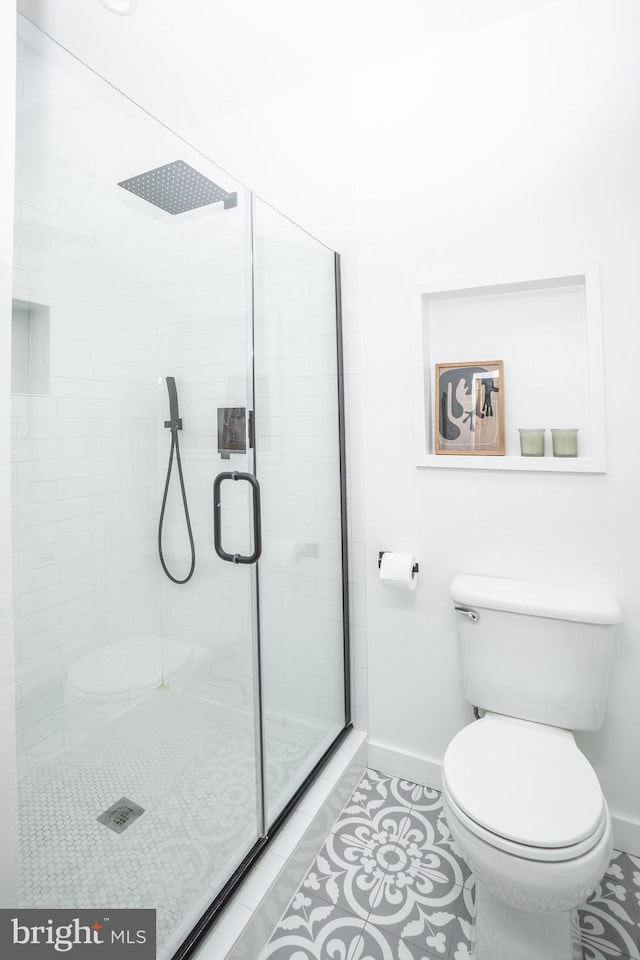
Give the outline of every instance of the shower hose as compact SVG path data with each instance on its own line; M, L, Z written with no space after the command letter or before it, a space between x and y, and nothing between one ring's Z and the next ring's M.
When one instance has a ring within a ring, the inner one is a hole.
M167 577L176 584L183 584L189 581L194 573L196 558L194 540L192 531L181 462L178 434L178 427L171 427L171 446L167 473L163 496L158 529L158 548L161 565ZM178 579L171 574L165 562L162 545L162 536L164 517L171 476L173 464L174 452L177 465L183 505L190 545L191 555L191 563L189 571L185 579Z

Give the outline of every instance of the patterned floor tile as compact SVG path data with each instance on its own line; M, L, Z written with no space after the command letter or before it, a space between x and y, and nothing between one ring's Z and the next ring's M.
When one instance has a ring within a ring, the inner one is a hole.
M475 933L474 925L476 910L476 897L475 878L469 873L465 882L461 898L457 902L457 926L455 923L450 956L456 960L468 960L472 954L472 947Z
M462 954L468 951L472 928L471 912L473 908L472 893L459 886L449 884L445 891L439 891L436 898L418 895L408 887L402 887L383 884L380 900L370 915L368 922L374 924L385 931L411 943L425 951L443 958L453 956L456 951Z
M366 924L363 933L362 942L359 946L363 960L415 960L441 960L442 955L436 952L428 952L414 944L398 938L389 932L371 924Z
M304 898L291 906L283 919L291 925L287 931L279 927L263 960L361 960L471 960L475 901L475 880L460 855L445 820L439 792L368 769L296 895ZM588 901L577 909L572 917L574 960L640 960L640 858L615 851L606 873Z
M640 857L622 854L626 861L627 871L627 881L630 892L629 910L630 914L636 925L636 939L640 946Z
M387 857L393 852L394 844L389 842L387 829L382 828L376 818L372 821L352 817L343 821L339 828L329 836L302 885L304 889L366 920L374 904L377 891L387 869ZM389 822L389 811L383 809L379 816Z
M640 951L638 947L638 927L633 916L633 896L626 879L625 856L616 850L604 876L584 905L578 907L578 917L584 960L608 960L613 957L621 957L640 960Z
M349 801L334 825L334 830L340 827L343 821L356 817L365 820L372 820L382 808L389 805L403 805L410 809L412 805L411 792L418 785L406 783L405 789L400 786L402 782L395 778L380 773L368 768Z
M392 777L390 789L393 796L398 801L409 806L413 809L417 809L423 811L429 810L441 805L441 797L440 792L412 782L407 780L400 780Z
M388 899L395 901L405 889L417 899L431 905L448 902L449 892L452 886L462 886L467 876L461 860L438 830L437 810L422 813L412 809L398 819L386 818L381 814L381 822L388 826L388 841L395 843L393 851L388 853L385 860L386 871L384 880Z
M259 960L325 960L329 957L348 959L361 956L358 950L364 926L364 921L317 897L299 890L295 895Z
M630 866L629 862L630 858L622 851L614 849L610 862L606 870L606 876L616 880L627 882L628 880Z
M465 880L471 876L471 871L458 849L452 836L442 808L441 795L438 815L436 823L436 833L438 837L438 846L445 846L457 860Z
M414 784L408 781L401 781L403 791L406 796L410 796L412 800L412 808L420 812L424 812L432 810L442 810L442 795L440 791L420 785Z

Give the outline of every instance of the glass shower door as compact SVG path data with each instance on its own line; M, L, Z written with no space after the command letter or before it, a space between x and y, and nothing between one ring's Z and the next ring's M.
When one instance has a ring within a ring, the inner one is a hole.
M250 194L203 158L190 155L183 145L179 154L234 197L228 207L222 201L166 223L160 262L158 319L162 348L160 369L162 401L166 404L165 378L174 377L179 392L182 429L178 431L196 560L194 576L181 585L159 572L163 659L167 665L166 694L174 697L191 724L191 736L181 749L191 762L175 756L175 769L181 785L173 790L183 798L190 844L191 867L182 881L193 899L193 907L180 932L184 937L262 835L260 742L253 618L254 574L249 566L222 562L214 551L214 479L225 473L245 474L252 469L252 452L247 442L250 401ZM221 545L232 555L248 555L252 538L250 493L247 483L222 482L219 489ZM190 568L190 548L182 492L174 464L163 531L168 566L177 579L185 578ZM170 447L167 405L157 427L161 487L165 480Z
M260 648L262 665L266 811L269 824L277 817L296 788L303 782L348 721L345 680L346 634L345 609L346 569L341 462L343 455L339 393L341 389L338 355L340 337L334 253L258 198L254 198L253 234L254 250L254 345L256 474L262 490L262 554L258 567Z

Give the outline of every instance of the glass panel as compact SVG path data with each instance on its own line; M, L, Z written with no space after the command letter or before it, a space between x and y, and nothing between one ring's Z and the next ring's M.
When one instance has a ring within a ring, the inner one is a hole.
M262 488L263 554L259 564L261 644L263 671L267 810L271 822L345 724L341 512L334 254L261 200L254 200L254 330L256 438L256 472Z
M223 468L247 470L242 413L247 408L249 197L235 182L24 21L20 41L15 292L17 342L14 405L15 595L19 772L21 906L43 907L146 907L158 910L158 946L174 949L258 837L250 569L220 562L212 548L212 478ZM224 489L225 548L246 552L250 535L247 489ZM192 557L175 452L162 531L163 559L176 584L162 571L158 549L158 527L172 441L178 441L195 553L195 570L188 580ZM131 818L120 834L98 819L115 804L118 825ZM171 411L167 378L174 378L179 409Z

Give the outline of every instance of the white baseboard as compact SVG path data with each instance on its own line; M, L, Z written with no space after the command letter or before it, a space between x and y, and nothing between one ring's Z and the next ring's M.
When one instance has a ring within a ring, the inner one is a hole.
M619 816L612 811L611 816L614 835L614 845L616 849L621 850L633 856L640 856L640 823L632 819Z
M368 741L368 761L371 768L387 774L412 781L437 790L442 790L442 766L441 762L393 748L384 744ZM615 848L635 856L640 856L640 822L611 812Z
M442 790L442 766L440 762L432 760L387 746L383 744L369 741L368 750L369 766L373 769L435 789Z

